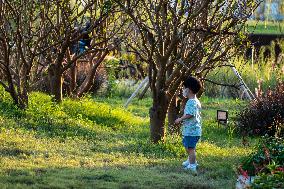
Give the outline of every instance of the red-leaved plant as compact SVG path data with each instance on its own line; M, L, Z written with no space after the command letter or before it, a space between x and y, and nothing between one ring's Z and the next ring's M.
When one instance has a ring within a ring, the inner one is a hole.
M279 136L279 137L284 135L284 83L280 82L274 90L268 90L264 95L259 91L258 96L255 100L251 101L249 105L243 110L239 112L236 118L237 124L237 129L242 135L247 136L247 135L262 136L266 134L270 136Z

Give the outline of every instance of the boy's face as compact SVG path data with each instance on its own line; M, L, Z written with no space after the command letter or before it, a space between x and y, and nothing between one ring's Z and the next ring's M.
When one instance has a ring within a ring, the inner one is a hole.
M189 88L185 88L183 85L183 92L182 90L183 96L183 97L187 98L189 93Z

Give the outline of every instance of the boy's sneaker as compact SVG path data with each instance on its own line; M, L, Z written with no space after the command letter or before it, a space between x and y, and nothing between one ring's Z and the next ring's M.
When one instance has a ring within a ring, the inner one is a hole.
M182 166L186 167L190 164L189 160L187 160L183 162L182 165ZM197 168L199 165L196 160L196 163L194 164Z
M196 160L195 165L197 168L199 165Z
M196 166L195 164L189 164L188 166L183 169L188 170L195 174L197 173Z
M182 166L187 167L190 163L188 159L182 163Z

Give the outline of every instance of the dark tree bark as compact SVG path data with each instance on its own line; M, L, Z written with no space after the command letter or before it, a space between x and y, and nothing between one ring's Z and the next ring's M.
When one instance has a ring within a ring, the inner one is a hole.
M175 124L175 120L178 118L180 109L179 106L180 108L180 100L178 101L175 96L170 103L168 110L168 130L170 134L179 133L179 127L180 129L179 125L177 125Z
M149 112L150 116L150 128L151 138L154 143L164 140L165 134L165 122L166 114L168 107L168 101L167 97L165 93L162 92L156 96L158 97L154 99L153 106L151 107Z
M59 103L61 102L63 97L62 96L62 91L63 79L62 70L62 66L59 66L55 64L51 64L48 69L49 80L50 84L50 91L53 96L54 94L54 100Z
M101 53L96 61L95 59L92 67L84 81L77 89L75 92L74 96L79 97L83 96L82 95L90 90L93 84L96 72L97 72L97 70L109 52L107 49L105 52ZM93 60L92 58L91 61Z
M77 71L76 67L77 69L77 65L75 62L70 69L70 80L71 78L70 85L70 93L72 94L76 87L77 75Z

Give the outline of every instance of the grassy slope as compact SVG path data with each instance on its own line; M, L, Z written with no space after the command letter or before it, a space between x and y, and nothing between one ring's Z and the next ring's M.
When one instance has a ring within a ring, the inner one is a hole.
M60 106L53 104L48 96L37 93L32 94L30 107L26 112L16 111L2 91L0 98L0 188L233 188L235 181L235 174L234 170L241 157L249 153L253 149L242 146L239 138L231 134L230 130L217 125L215 121L215 110L222 107L233 111L237 106L238 102L233 100L211 100L206 98L202 99L204 106L203 116L204 120L204 133L202 142L198 146L198 159L200 167L198 176L192 176L181 168L181 163L185 158L185 154L180 142L180 137L176 136L168 137L165 144L152 145L149 141L149 119L146 114L151 103L149 99L133 102L127 111L119 107L124 103L126 99L109 99L99 98L94 100L86 98L81 101L65 100Z

